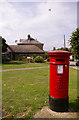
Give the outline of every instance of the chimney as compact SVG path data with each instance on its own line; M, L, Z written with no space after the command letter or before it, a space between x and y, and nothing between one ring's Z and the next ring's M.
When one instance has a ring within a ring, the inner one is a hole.
M28 40L30 40L30 34L28 34Z
M64 34L64 49L66 47L65 36Z

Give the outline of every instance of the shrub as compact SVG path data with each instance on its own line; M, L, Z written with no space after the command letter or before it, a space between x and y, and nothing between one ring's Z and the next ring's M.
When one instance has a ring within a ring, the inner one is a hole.
M2 63L5 63L10 61L10 58L6 57L8 56L2 55Z
M48 63L50 61L48 57L47 59Z
M44 58L40 56L38 56L34 58L34 62L40 63L44 63Z
M76 64L76 66L79 66L79 61L77 61Z
M6 60L7 62L10 61L10 60L11 59L6 57Z

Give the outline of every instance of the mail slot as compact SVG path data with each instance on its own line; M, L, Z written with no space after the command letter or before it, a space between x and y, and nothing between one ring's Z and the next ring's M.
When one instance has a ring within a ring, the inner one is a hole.
M68 111L68 97L69 99L68 95L68 91L69 75L69 57L71 54L71 52L63 51L56 51L58 50L50 52L49 52L46 54L50 56L50 63L49 61L50 65L50 73L49 88L49 105L50 109L54 110L55 111L63 112Z
M56 59L56 61L65 61L65 59Z

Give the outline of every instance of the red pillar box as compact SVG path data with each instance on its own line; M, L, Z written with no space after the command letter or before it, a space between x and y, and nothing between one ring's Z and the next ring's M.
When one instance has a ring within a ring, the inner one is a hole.
M49 52L46 54L50 56L50 75L49 90L49 103L50 109L55 110L53 111L63 112L68 111L68 91L69 75L69 57L71 54L71 52L63 51L51 51L53 52Z

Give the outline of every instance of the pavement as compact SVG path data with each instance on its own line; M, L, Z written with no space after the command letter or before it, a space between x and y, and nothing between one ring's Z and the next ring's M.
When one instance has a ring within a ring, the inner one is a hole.
M33 117L35 119L39 118L39 120L42 119L42 120L45 119L49 118L47 119L53 118L51 120L53 119L54 120L56 119L54 118L58 118L56 120L64 120L64 119L67 120L65 119L69 120L73 120L71 119L76 120L78 120L77 113L75 112L71 112L70 110L67 112L57 112L50 110L48 106L46 106L44 107L36 113ZM60 118L62 119L59 119Z
M23 70L34 69L47 68L49 67L47 66L43 67L33 67L27 68L23 68L11 69L0 70L0 72L11 71L19 70Z
M49 67L47 66L43 66L45 67L36 67L24 68L11 69L8 69L0 70L0 72L10 71L21 70L23 70L34 69L47 68ZM76 66L76 62L74 61L70 61L70 62L69 66L75 69L78 69L79 71L79 66Z
M70 61L70 62L69 66L75 69L79 70L79 66L76 66L76 62L74 61Z
M76 66L76 62L75 61L71 61L69 62L70 66Z
M75 66L69 66L75 69L79 70L79 67Z

